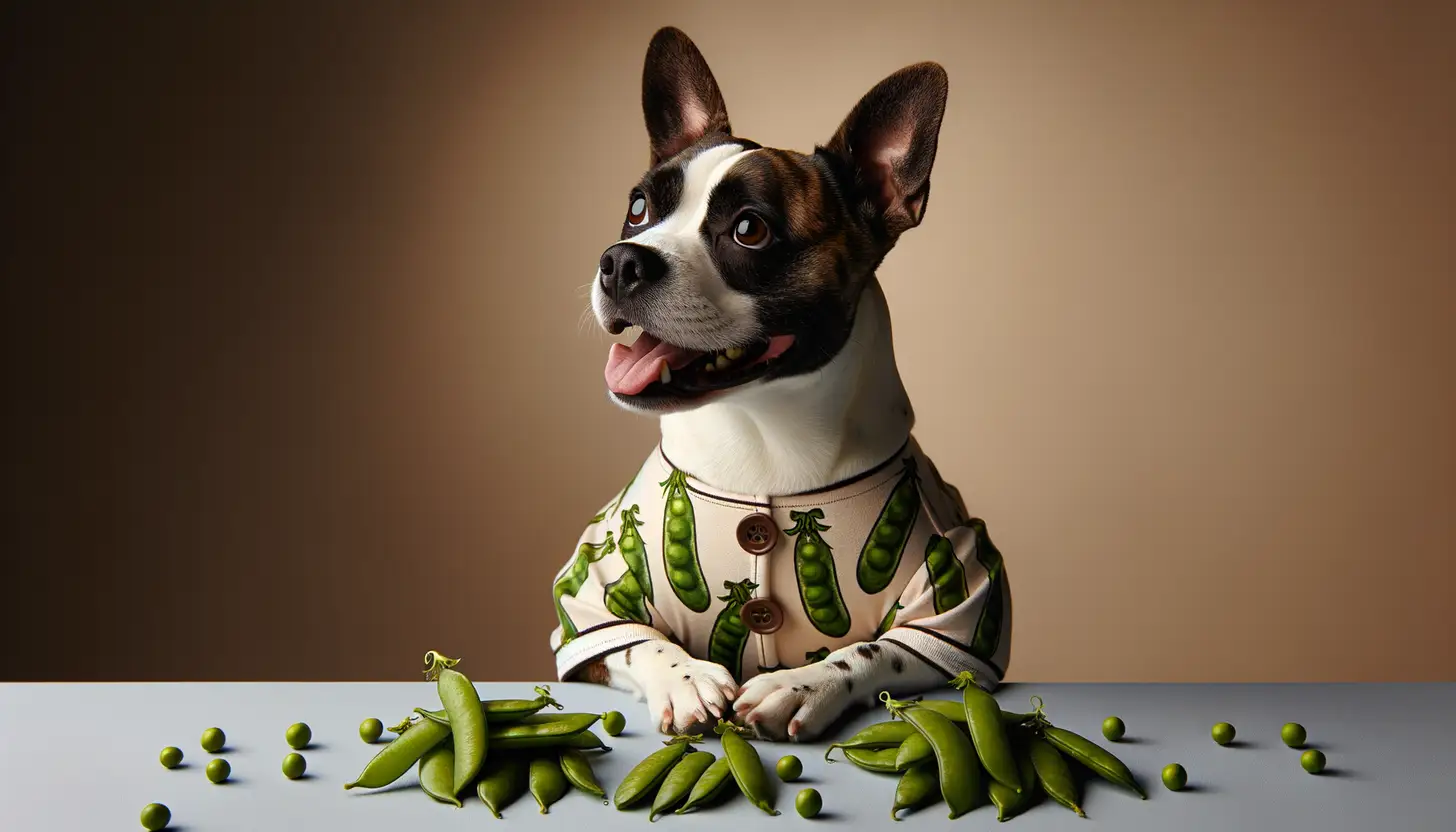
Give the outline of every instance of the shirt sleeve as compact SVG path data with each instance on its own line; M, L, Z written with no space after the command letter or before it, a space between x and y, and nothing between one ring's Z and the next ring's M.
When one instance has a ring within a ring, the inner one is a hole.
M900 646L951 677L971 670L979 687L992 691L1001 683L1009 663L1011 619L1010 589L1000 552L991 541L982 520L972 518L963 524L931 537L926 549L925 563L910 580L889 615L894 617L879 639Z
M555 655L558 679L564 681L581 666L603 656L649 640L673 640L665 621L644 593L646 563L632 508L621 511L623 525L614 533L610 528L609 510L605 507L597 522L588 527L578 542L576 552L556 577L552 588L559 625L551 632L550 643ZM630 541L636 535L636 545L629 542L624 553L623 536Z

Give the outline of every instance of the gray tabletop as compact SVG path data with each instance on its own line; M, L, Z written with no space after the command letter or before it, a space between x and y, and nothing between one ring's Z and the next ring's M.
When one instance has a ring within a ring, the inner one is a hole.
M344 683L0 684L0 798L6 830L140 830L139 811L149 801L167 804L176 830L322 830L479 829L493 822L535 828L583 821L603 830L646 828L645 812L620 812L575 791L542 816L528 795L496 822L473 796L461 810L434 802L420 791L412 771L390 788L374 792L341 789L383 745L364 745L356 732L362 718L374 716L392 725L417 706L439 707L432 683ZM1119 715L1129 727L1126 741L1107 745L1131 767L1150 793L1146 802L1097 780L1086 784L1084 820L1045 800L1004 827L1016 830L1115 828L1131 830L1452 830L1456 763L1456 684L1242 685L1008 685L997 694L1006 709L1027 710L1030 695L1040 695L1054 723L1101 741L1099 727L1105 715ZM745 824L860 826L887 821L896 779L823 760L824 744L757 744L766 765L791 752L805 764L803 783L776 783L779 817L768 817L740 798L697 815L668 817L657 823L704 830L738 830ZM610 794L628 770L662 741L645 729L645 709L626 695L591 685L553 684L551 689L568 711L622 710L629 725L609 754L594 757L598 776ZM297 720L310 724L314 738L305 779L290 782L280 774L285 728ZM205 780L199 734L212 724L225 729L233 780L219 787ZM1313 777L1299 767L1299 753L1279 742L1280 725L1297 720L1309 730L1309 745L1327 752L1329 771ZM953 822L942 803L908 816L899 828L995 825L995 809L988 804ZM811 785L823 794L825 812L808 822L792 810L795 792ZM1184 764L1191 788L1178 794L1162 787L1158 772L1171 761ZM483 698L530 697L532 683L481 683ZM1212 723L1230 721L1238 729L1237 747L1219 747L1208 736ZM887 715L880 710L855 714L834 732L840 738ZM184 750L186 767L168 771L158 764L158 752L169 744Z

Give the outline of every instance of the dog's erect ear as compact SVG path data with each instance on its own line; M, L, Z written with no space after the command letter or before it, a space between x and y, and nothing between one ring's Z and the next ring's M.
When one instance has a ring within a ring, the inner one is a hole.
M649 45L643 70L642 103L650 141L652 165L657 165L711 133L731 134L731 128L725 104L717 83L703 56L686 34L674 27L665 27L656 32Z
M948 93L948 79L945 70L937 63L927 62L906 67L884 79L865 95L849 114L824 149L851 163L863 193L872 201L892 239L922 221L928 200L930 175L937 149L938 137Z

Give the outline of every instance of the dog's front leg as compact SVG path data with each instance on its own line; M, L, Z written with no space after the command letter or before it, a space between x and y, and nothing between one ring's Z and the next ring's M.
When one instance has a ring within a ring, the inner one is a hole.
M848 709L854 706L877 706L880 691L888 691L894 696L924 692L945 683L944 674L893 643L868 642L847 646L830 654L824 660L798 668L776 671L753 677L742 686L734 706L735 714L762 736L774 740L812 741Z
M730 672L721 665L693 658L682 648L667 640L651 640L610 654L587 665L581 672L582 680L606 685L633 694L647 705L649 719L660 732L668 734L686 733L710 726L709 718L722 718L739 690Z

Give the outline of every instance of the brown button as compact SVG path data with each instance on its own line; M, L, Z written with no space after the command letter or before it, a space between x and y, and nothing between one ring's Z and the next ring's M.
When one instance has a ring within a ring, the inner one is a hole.
M753 632L762 635L773 633L779 629L783 622L782 612L778 604L770 599L758 598L749 601L743 605L740 615L742 621Z
M778 540L779 530L771 517L762 513L754 513L744 517L737 526L737 538L741 547L751 554L762 555L772 551Z

